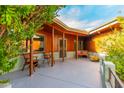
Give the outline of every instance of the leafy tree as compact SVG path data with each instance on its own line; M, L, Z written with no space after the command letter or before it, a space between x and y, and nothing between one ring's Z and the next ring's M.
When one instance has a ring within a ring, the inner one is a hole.
M106 60L110 61L114 63L116 67L116 71L119 76L121 80L124 80L124 18L122 17L118 17L117 19L120 24L121 28L120 30L114 29L111 33L113 34L106 36L108 37L103 40L101 40L100 39L99 44L103 50L104 51L106 51L108 56L107 55Z
M0 6L0 75L4 73L8 72L14 68L17 61L17 58L16 58L19 54L21 50L22 46L22 41L23 41L28 38L28 39L32 37L36 32L37 30L42 28L43 24L47 22L47 23L51 23L53 18L57 16L58 16L57 13L63 6L28 6L15 6L11 5L13 6Z

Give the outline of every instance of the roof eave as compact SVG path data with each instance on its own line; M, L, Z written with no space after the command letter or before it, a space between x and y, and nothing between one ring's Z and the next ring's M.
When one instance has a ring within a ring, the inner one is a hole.
M113 19L113 20L106 23L90 31L89 30L89 35L94 34L96 32L98 32L105 28L106 28L118 23L117 19Z
M77 33L86 34L87 36L88 32L85 30L81 30L69 27L61 21L59 19L55 18L54 17L53 22L54 22L59 25L65 29L69 31L72 31Z

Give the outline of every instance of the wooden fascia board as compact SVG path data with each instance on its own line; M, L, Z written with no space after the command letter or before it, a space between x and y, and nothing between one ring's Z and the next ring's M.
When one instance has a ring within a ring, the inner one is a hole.
M69 27L61 21L59 19L55 18L53 21L53 22L67 30L73 32L84 34L88 34L88 32L84 30L81 30Z
M62 32L63 34L63 32L67 34L73 35L77 35L78 34L80 36L86 36L86 35L81 33L69 31L65 29L66 30L62 30L59 28L54 26L54 28L58 31ZM53 27L53 25L51 24L47 24L48 26Z
M104 29L106 29L113 26L114 25L118 24L118 21L116 20L114 20L110 22L102 25L103 26L100 26L94 29L89 32L89 35L97 33Z

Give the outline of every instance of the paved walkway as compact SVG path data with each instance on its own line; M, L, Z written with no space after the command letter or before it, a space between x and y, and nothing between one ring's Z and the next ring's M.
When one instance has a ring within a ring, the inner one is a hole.
M91 62L87 59L84 58L82 59L75 60L77 59L69 60L64 61L66 62L56 62L56 64L52 67L48 66L48 64L40 64L40 66L36 71L30 78L28 75L28 71L26 68L24 72L20 71L14 72L7 75L11 80L12 82L12 87L17 88L100 88L101 86L101 82L99 68L99 63Z

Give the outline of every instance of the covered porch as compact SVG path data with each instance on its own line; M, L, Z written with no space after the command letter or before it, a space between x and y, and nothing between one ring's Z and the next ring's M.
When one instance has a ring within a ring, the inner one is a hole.
M12 82L12 87L15 88L100 88L102 87L101 82L100 74L99 69L99 63L95 62L88 61L90 60L86 58L81 58L77 60L75 59L66 59L65 62L57 61L56 60L56 65L55 65L52 67L48 66L48 64L38 64L40 65L36 70L36 72L31 76L33 77L28 77L28 72L27 74L28 69L25 69L25 71L18 71L7 74L6 78L10 78Z
M57 19L51 24L44 24L44 28L38 31L37 31L36 35L40 36L41 37L42 35L43 39L42 43L43 43L42 51L39 51L38 54L41 54L45 52L50 54L50 60L51 58L50 64L51 66L55 65L56 61L56 59L61 59L64 63L65 58L74 58L78 59L78 50L82 49L83 51L83 47L82 45L83 39L87 34L87 32L72 28L68 27L59 20ZM34 53L32 52L35 52L33 48L34 46L38 47L39 46L35 43L36 44L32 44L34 43L34 38L29 39L31 40L26 40L26 51L28 47L28 44L30 44L30 50L29 48L30 56L30 60L29 73L30 77L33 73L33 55ZM79 46L80 44L80 48ZM29 42L31 43L28 43Z

